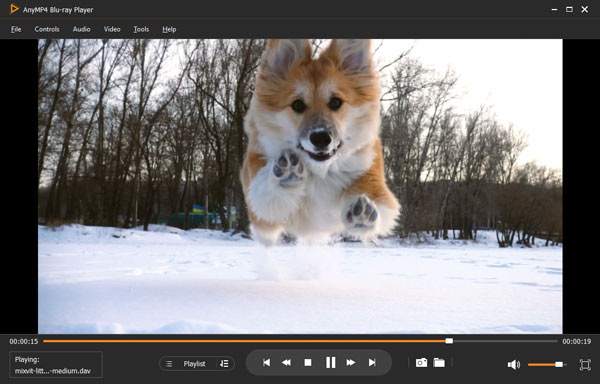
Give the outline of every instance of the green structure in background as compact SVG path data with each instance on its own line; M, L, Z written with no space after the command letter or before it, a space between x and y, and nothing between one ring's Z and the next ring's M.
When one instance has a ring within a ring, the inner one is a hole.
M205 228L206 213L203 207L200 207L202 213L198 213L190 212L189 217L190 223L189 228ZM185 224L185 213L181 212L179 213L175 213L170 216L166 225L180 228L184 228ZM209 226L213 227L221 225L221 219L218 213L214 212L208 212L208 218ZM232 209L232 217L231 219L234 224L236 221L236 210L234 206ZM194 205L194 211L200 210L198 206Z

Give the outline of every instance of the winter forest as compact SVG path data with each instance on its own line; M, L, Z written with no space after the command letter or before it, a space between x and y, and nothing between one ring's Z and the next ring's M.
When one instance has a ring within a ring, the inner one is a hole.
M265 40L62 40L46 39L38 42L38 214L40 223L51 226L69 223L126 228L164 223L174 214L182 213L185 218L181 229L190 229L194 204L203 205L219 219L201 226L225 231L248 232L248 219L239 176L246 145L243 123L253 90L253 82L265 44ZM533 244L535 239L545 239L548 246L562 242L562 172L532 163L518 165L519 156L527 144L527 137L518 123L506 126L496 120L493 105L484 105L466 114L456 112L453 103L461 94L456 90L461 78L450 69L441 73L425 65L408 50L385 62L377 60L379 46L374 43L373 48L382 86L381 133L388 184L403 206L396 236L404 237L426 232L438 239L476 239L478 229L494 230L499 247ZM324 40L313 40L314 55L318 55Z

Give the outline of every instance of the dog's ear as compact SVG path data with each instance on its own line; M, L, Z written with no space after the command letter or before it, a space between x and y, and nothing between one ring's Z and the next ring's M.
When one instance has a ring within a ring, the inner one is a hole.
M312 54L310 41L305 39L270 39L268 43L267 49L263 57L261 66L263 71L277 75L278 77L285 78L293 64L301 60L310 60Z
M331 43L324 54L336 63L340 69L352 73L369 73L373 72L371 48L371 44L369 39L335 39Z

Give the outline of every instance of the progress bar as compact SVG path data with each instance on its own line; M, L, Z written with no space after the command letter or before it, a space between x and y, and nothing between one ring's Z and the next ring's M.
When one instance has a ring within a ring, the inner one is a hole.
M163 340L141 339L137 340L133 339L116 339L110 340L90 339L80 340L58 339L44 339L43 343L435 343L452 344L452 339L418 340L383 340L379 339L367 340L286 340L279 339L267 340L262 339L254 340L176 340Z
M558 343L558 340L554 339L531 340L479 340L461 339L457 339L453 341L456 343Z

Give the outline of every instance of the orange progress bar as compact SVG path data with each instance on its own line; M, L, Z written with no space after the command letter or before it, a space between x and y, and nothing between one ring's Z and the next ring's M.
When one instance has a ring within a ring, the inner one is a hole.
M532 366L547 367L554 367L557 365L554 363L528 363L528 366Z
M44 339L43 343L446 343L446 340L261 340L179 340L147 340L142 339L138 340L124 340L126 339L106 340L91 339L89 340L68 340Z

